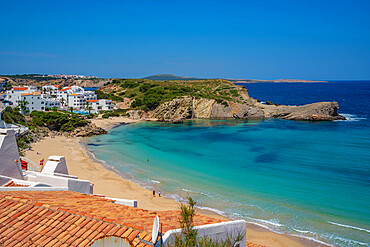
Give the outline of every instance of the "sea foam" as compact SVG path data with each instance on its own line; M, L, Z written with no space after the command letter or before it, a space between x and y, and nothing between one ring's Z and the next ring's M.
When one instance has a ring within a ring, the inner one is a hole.
M370 230L354 226L347 225L334 222L328 221L327 222L333 225L336 225L341 227L353 229L361 231L364 231L370 233Z

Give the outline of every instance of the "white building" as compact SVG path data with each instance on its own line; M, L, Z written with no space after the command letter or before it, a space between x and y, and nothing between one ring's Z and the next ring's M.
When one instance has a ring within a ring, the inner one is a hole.
M84 91L83 93L85 101L90 100L96 100L97 98L97 94L96 96L95 92L91 91Z
M58 90L59 92L59 88L60 86L58 85L47 85L42 87L42 92L49 95L56 96L57 96Z
M82 87L76 86L68 86L70 87L65 87L59 91L57 93L57 99L63 100L65 104L69 107L79 108L83 108L84 107L87 100L95 100L97 99L97 95L92 91L85 91Z
M113 105L111 100L101 99L99 100L88 100L86 101L89 105L91 108L93 112L97 112L101 110L113 110Z
M16 107L17 106L19 101L23 99L21 99L21 94L28 93L36 92L37 88L33 86L23 86L21 87L14 87L6 92L5 100L10 101L12 102L14 107Z
M54 108L60 109L61 105L61 104L60 100L53 98L45 98L45 109L49 109Z
M21 100L27 102L26 107L30 113L33 111L45 111L45 99L41 96L41 92L32 92L28 93L22 93L21 96Z
M84 98L83 94L69 94L68 99L68 107L71 107L79 109L84 107L86 100Z

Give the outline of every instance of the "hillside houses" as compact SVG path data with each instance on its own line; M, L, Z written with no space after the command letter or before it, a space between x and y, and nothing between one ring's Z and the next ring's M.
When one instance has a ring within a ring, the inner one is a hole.
M95 113L101 110L113 110L113 105L111 100L98 100L94 91L87 91L83 88L78 86L70 86L61 88L57 85L48 85L42 87L40 91L36 86L20 86L14 87L10 90L6 91L5 100L12 102L14 107L20 106L25 112L40 111L44 111L53 108L68 110L87 110L87 107Z
M113 110L113 105L111 100L101 99L99 100L88 100L86 101L90 107L91 107L92 111L97 111L95 112L102 110Z

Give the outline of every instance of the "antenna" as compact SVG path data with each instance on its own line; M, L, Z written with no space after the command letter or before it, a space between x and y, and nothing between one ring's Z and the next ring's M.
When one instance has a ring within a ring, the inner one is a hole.
M162 225L161 223L160 233L159 230L159 219L158 215L157 215L154 220L153 224L152 233L152 243L142 239L137 234L137 238L142 242L146 244L151 246L155 246L156 245L158 240L158 236L161 236L160 246L162 247L163 246L162 231Z
M154 220L153 224L152 233L152 242L154 245L157 241L158 237L159 233L158 235L159 227L159 219L158 215L157 215Z

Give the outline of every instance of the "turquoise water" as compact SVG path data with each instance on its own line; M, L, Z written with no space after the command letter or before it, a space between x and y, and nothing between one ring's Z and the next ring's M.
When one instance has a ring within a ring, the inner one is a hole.
M89 115L89 112L87 111L80 110L78 111L72 111L75 113L82 115Z
M195 198L201 207L212 208L232 217L245 219L273 230L320 240L340 246L368 246L370 239L370 134L366 111L361 112L347 106L347 113L352 114L349 121L323 122L302 122L273 119L248 121L234 120L193 120L180 125L160 123L142 123L117 127L105 135L86 139L88 148L100 159L119 171L132 176L146 185L160 190L164 194L180 199L189 194Z

